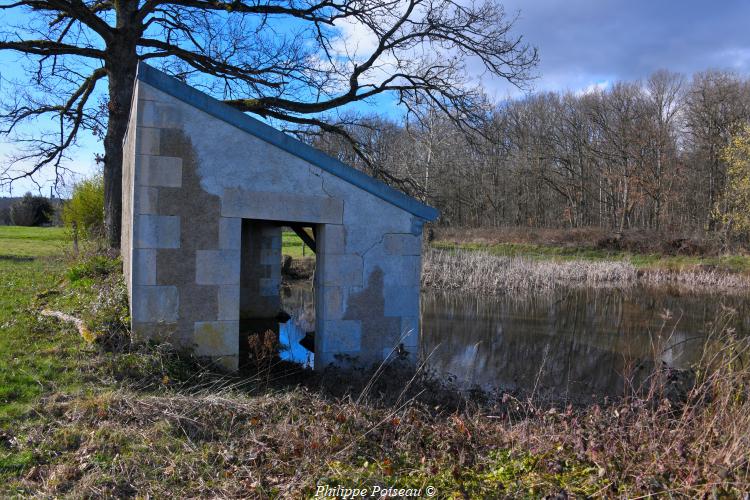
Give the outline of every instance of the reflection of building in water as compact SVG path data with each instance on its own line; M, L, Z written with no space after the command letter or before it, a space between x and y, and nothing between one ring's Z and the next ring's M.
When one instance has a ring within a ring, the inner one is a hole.
M553 294L540 294L527 297L475 297L464 295L427 294L423 299L423 330L425 351L435 350L431 358L431 366L441 372L454 374L464 384L490 387L531 388L535 385L561 393L580 394L621 394L629 384L638 385L655 360L684 369L698 356L706 325L716 314L719 308L717 299L703 295L677 296L651 290L618 291L577 289ZM664 316L664 310L674 311L670 316Z
M279 325L279 340L282 346L280 357L285 360L299 363L306 367L312 368L314 364L314 354L299 343L308 333L314 331L315 319L314 296L311 284L307 283L302 283L295 286L283 286L281 299L284 310L291 315L291 320Z
M529 296L483 296L425 293L422 298L423 356L429 356L431 366L438 372L455 375L460 383L473 386L532 389L538 381L539 390L577 396L622 394L628 378L637 384L652 367L654 358L676 368L686 368L699 356L707 325L721 311L720 302L739 309L748 302L747 298L719 298L703 295L677 295L651 290L634 290L626 293L618 290L579 290ZM292 287L282 298L284 308L298 321L307 319L308 324L314 324L313 296L310 288ZM739 332L750 333L747 317L738 317L735 326ZM672 311L671 317L664 318L664 310ZM293 360L304 363L302 356Z

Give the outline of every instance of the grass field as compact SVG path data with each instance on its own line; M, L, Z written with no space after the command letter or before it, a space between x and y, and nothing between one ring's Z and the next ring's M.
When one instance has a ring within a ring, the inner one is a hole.
M0 226L0 429L5 429L15 420L28 414L40 399L51 394L81 394L101 389L91 386L90 376L94 364L102 363L104 355L83 341L74 327L48 318L41 318L38 313L44 307L52 307L77 316L85 316L87 305L97 300L96 293L89 289L93 280L87 277L70 284L67 279L71 266L76 267L71 255L72 245L65 228L37 228ZM0 483L18 471L28 469L37 459L30 453L12 453L0 446ZM301 256L302 242L294 233L283 233L284 253Z
M12 226L0 226L0 259L8 259L20 257L38 257L56 255L61 255L66 249L70 249L69 239L66 230L60 227L40 228L35 228Z
M650 399L629 398L591 407L545 406L507 393L494 400L452 392L432 381L387 369L381 375L291 372L272 360L232 377L207 370L194 358L167 345L123 345L113 350L110 335L128 320L123 315L123 290L117 262L98 255L74 259L63 252L68 244L59 229L0 228L0 498L311 498L319 486L420 488L435 487L436 498L565 497L669 495L683 497L738 497L750 488L747 456L750 409L746 392L750 370L733 364L747 353L747 345L735 342L714 361L723 368L704 391L676 407L657 394ZM38 314L46 307L84 318L97 342L85 341L73 326Z
M310 248L306 246L298 236L294 232L288 231L284 231L282 234L282 254L289 255L294 258L307 257L314 257L314 254Z

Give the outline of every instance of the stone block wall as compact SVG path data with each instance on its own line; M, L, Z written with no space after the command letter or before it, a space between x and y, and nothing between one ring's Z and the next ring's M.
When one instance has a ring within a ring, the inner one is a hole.
M421 236L409 233L386 233L371 247L362 248L350 239L346 225L320 225L318 232L316 282L316 341L315 366L319 369L331 364L340 365L350 364L364 366L398 357L416 360L419 340L419 285Z
M229 371L237 368L239 339L241 218L221 217L219 197L207 193L201 188L192 141L183 131L183 114L180 104L164 101L159 93L142 88L135 95L130 126L125 142L125 157L123 177L126 209L123 215L122 253L131 302L132 331L137 338L166 340L180 346L194 348L197 355L213 358Z
M194 347L198 354L215 358L231 370L238 365L240 318L272 318L280 309L281 224L295 221L316 227L317 265L315 280L316 304L316 369L326 368L330 363L367 365L397 356L416 359L419 334L419 289L422 218L379 196L379 187L364 189L362 178L342 176L304 159L288 143L292 140L253 123L248 130L243 129L247 117L224 108L204 107L207 97L190 94L193 90L170 82L172 94L138 80L125 148L123 229L123 256L132 304L133 332L143 338L168 338L177 344Z

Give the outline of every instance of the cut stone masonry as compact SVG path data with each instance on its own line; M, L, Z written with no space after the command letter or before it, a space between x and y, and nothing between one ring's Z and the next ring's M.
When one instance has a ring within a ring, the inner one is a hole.
M419 338L419 279L421 260L421 232L423 223L437 218L437 211L171 78L142 63L136 82L128 133L124 142L122 255L129 294L134 336L144 339L156 338L194 349L197 355L210 357L226 369L235 370L248 333L274 319L281 309L281 227L293 223L313 228L317 255L314 285L316 300L315 369L354 362L365 365L400 355L415 360Z

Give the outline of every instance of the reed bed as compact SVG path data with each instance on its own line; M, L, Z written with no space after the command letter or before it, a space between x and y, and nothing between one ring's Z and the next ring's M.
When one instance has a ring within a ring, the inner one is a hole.
M627 261L563 261L535 260L523 257L498 256L479 251L445 250L429 249L423 256L422 287L446 290L465 290L491 294L500 293L521 293L540 292L572 287L629 287L639 285L674 285L691 288L720 288L726 290L744 290L750 288L750 278L743 275L721 273L709 270L703 271L667 271L656 269L640 270Z

